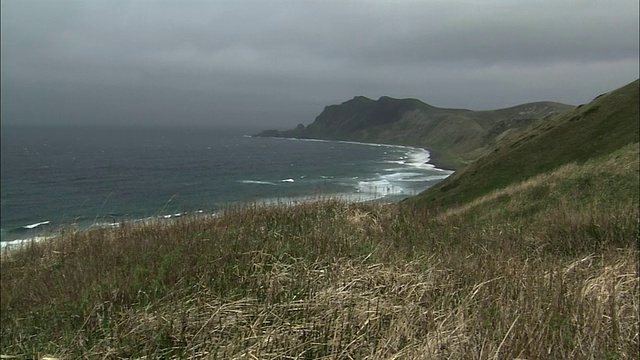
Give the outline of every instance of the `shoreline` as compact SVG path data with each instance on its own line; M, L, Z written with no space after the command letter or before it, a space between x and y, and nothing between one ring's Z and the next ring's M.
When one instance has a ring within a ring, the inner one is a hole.
M276 199L266 198L259 201L236 202L230 203L219 210L206 211L202 210L140 218L123 219L117 222L97 222L87 226L80 226L76 224L60 224L57 228L40 231L23 238L16 238L0 241L0 256L4 256L15 251L19 251L33 243L37 243L54 240L69 233L85 233L102 230L115 230L130 226L147 226L168 225L177 221L194 221L216 217L230 209L258 207L290 207L317 202L330 201L337 201L351 203L400 203L403 199L396 199L397 195L377 197L371 196L367 197L360 194L335 194L326 195L295 197Z
M397 195L393 195L380 197L366 198L355 196L323 196L310 196L299 198L289 198L272 201L268 198L263 201L230 203L227 207L216 212L204 211L185 212L180 214L172 214L136 219L125 219L116 223L97 223L84 228L79 228L76 224L60 225L57 230L43 231L27 238L9 240L0 242L0 258L4 258L16 252L22 251L31 244L38 244L63 239L70 234L85 234L94 231L118 231L126 228L138 226L142 227L169 226L179 221L184 221L188 222L212 219L224 214L228 210L238 209L290 207L334 201L348 203L398 204L403 200Z
M434 166L435 169L440 170L455 172L458 168L448 165L446 160L442 161L435 159L434 156L439 156L437 151L425 146L396 144L390 143L379 143L362 141L350 140L323 139L321 138L302 138L282 136L262 136L258 134L256 135L245 135L248 136L258 138L282 139L289 140L305 141L320 142L330 142L362 145L369 146L390 147L412 149L419 149L427 151L429 154L429 159L427 163Z
M122 223L131 224L146 222L164 221L205 212L215 214L229 207L263 205L271 206L294 205L304 202L310 202L329 199L350 202L379 202L398 203L419 193L424 190L408 188L399 192L394 190L402 189L389 184L378 184L380 179L372 179L365 178L356 181L352 192L335 192L322 194L318 193L285 197L266 197L249 200L229 202L217 208L190 210L167 214L157 213L150 215L142 213L135 217L117 217L111 216L102 218L89 216L84 220L77 219L66 222L45 218L26 225L11 227L2 230L2 238L0 242L0 252L7 248L19 248L35 239L37 241L54 237L65 231L89 231L99 228L118 228ZM315 139L310 139L286 137L273 137L273 139L280 140L352 144L362 146L370 146L382 148L397 149L408 154L415 153L416 157L406 157L401 162L410 167L425 169L432 169L448 176L451 170L439 167L432 159L432 153L428 148L408 145L365 142L345 140ZM397 180L382 177L383 181L393 182Z

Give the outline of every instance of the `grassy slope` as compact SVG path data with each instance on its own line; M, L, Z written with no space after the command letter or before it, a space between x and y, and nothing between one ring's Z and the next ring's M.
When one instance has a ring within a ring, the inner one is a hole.
M488 195L462 207L436 213L392 205L325 202L288 207L231 209L219 217L76 234L69 233L57 241L34 245L2 259L1 342L3 354L41 355L46 352L69 357L191 357L326 358L387 358L391 357L464 358L518 357L629 358L638 352L638 280L635 272L638 229L638 149L633 143L601 158L568 165Z
M451 200L444 208L323 201L288 207L250 207L230 209L216 218L181 218L173 222L144 225L127 224L122 228L81 233L66 232L56 240L31 245L22 251L2 255L0 279L0 354L39 357L46 353L69 358L356 358L635 358L638 352L640 294L637 273L639 222L639 154L637 137L625 145L609 136L611 146L594 155L543 168L520 182L514 178L504 187L487 190L458 206ZM601 98L600 109L581 108L585 117L610 106L625 115L628 97L623 90L615 97ZM556 130L557 124L539 136Z
M186 219L146 226L130 224L118 229L65 234L55 241L33 244L23 251L2 256L0 315L1 354L39 356L46 353L69 358L181 357L186 358L481 358L632 358L638 353L639 290L637 273L638 203L638 144L630 144L607 155L578 164L569 164L494 192L465 205L436 212L421 208L379 204L354 204L326 201L289 207L254 207L231 209L215 218Z
M566 111L572 107L568 105L550 102L541 102L525 104L509 108L485 111L474 111L462 109L447 109L434 107L415 99L397 99L383 97L376 101L362 97L357 97L342 104L329 106L306 128L302 126L290 131L265 131L262 136L277 136L347 140L419 146L428 148L432 154L432 160L441 167L456 168L480 156L501 140L508 140L516 136L528 126L548 116Z
M488 192L523 180L571 162L581 163L591 158L606 155L630 143L637 143L639 139L639 105L638 80L608 94L599 97L590 103L556 118L539 123L514 142L503 145L442 182L411 200L413 204L445 205L465 203Z

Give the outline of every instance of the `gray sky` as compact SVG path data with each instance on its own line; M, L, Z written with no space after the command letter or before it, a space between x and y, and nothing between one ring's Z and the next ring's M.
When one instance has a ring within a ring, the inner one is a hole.
M550 100L574 104L587 102L599 94L629 83L639 77L639 12L637 0L464 0L364 0L358 1L298 0L172 1L118 0L53 1L1 0L2 124L28 123L251 124L259 128L288 127L313 121L326 105L340 103L360 94L376 99L381 96L414 97L435 106L477 109L494 109L531 101Z

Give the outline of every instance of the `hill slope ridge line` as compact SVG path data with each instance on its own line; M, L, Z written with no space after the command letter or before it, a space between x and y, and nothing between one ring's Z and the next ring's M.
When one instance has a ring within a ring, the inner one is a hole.
M611 92L600 96L588 104L579 106L573 110L534 125L513 141L501 144L492 151L409 201L415 204L428 204L432 206L447 206L466 203L487 193L550 171L571 162L582 163L590 159L607 155L629 144L638 143L640 138L639 89L639 81L637 80Z
M432 154L431 158L438 167L456 169L483 154L494 145L515 137L527 127L543 119L568 111L574 106L548 101L527 103L506 108L493 110L474 111L466 109L455 109L439 108L415 99L397 99L385 97L375 100L360 96L336 105L326 106L313 122L307 126L300 124L294 129L284 131L272 130L262 131L258 136L358 141L363 142L416 146L427 148Z

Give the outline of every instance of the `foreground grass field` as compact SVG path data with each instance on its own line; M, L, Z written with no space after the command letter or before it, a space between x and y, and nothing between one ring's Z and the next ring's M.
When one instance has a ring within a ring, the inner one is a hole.
M488 194L462 206L435 211L403 204L365 204L324 200L292 206L273 207L251 206L232 208L215 217L185 218L172 222L143 225L124 224L121 228L78 233L69 230L54 240L29 245L22 250L3 254L1 262L1 354L24 358L51 356L63 358L272 358L291 359L472 358L574 358L629 359L638 357L639 290L638 275L638 143L580 164L573 163Z

